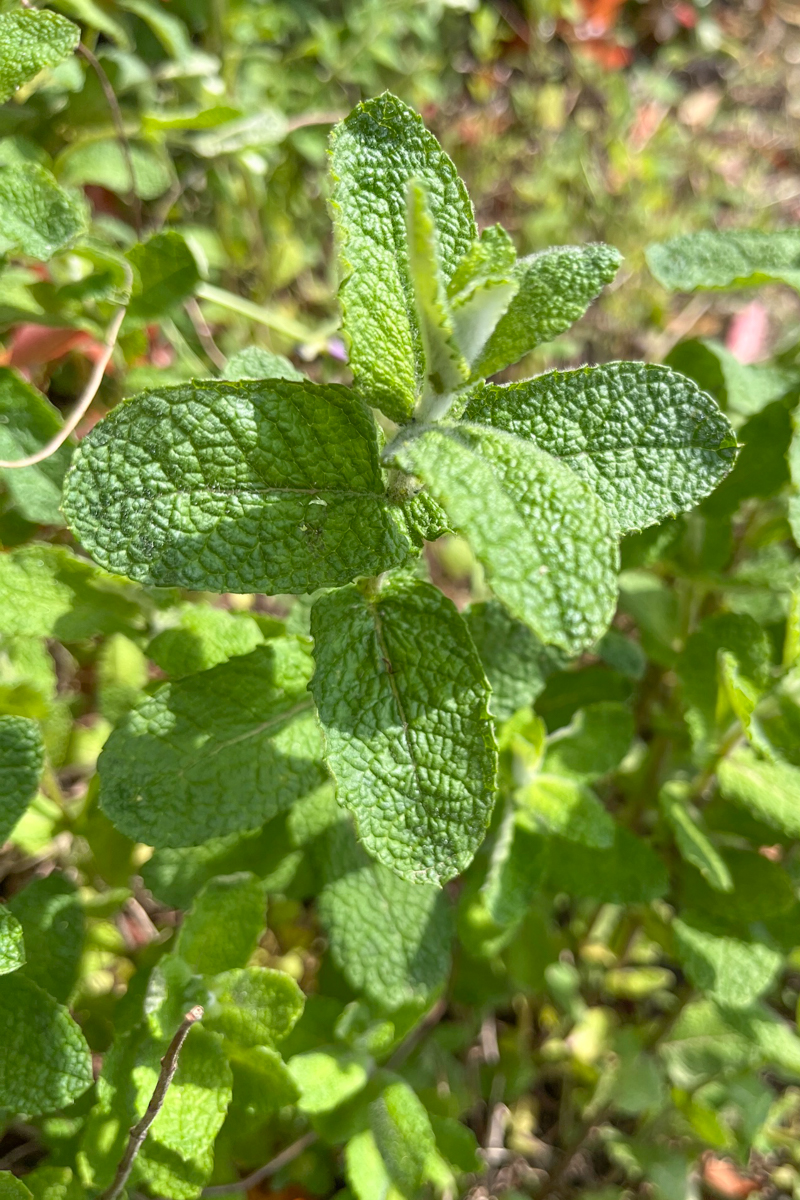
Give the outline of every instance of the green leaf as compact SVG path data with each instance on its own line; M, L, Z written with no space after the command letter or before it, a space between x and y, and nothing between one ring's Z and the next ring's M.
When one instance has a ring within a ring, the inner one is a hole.
M45 878L35 879L10 899L9 908L21 925L25 942L27 962L21 974L40 986L61 1003L67 1003L76 984L85 935L85 917L76 886L59 872L54 872Z
M264 642L264 636L258 623L249 615L207 605L189 603L169 610L165 616L172 624L154 637L147 647L147 655L174 680L209 669L237 656L248 654Z
M461 347L470 366L474 364L502 316L506 313L520 287L520 272L515 270L516 252L509 236L501 226L497 225L483 230L480 236L460 262L448 289L457 344Z
M237 874L217 877L209 881L198 894L180 929L175 950L198 974L211 975L246 965L266 924L266 894L263 882L250 873L242 872Z
M449 901L443 892L433 885L410 883L379 863L372 862L356 841L349 822L340 820L325 836L322 865L324 884L318 898L318 913L328 936L331 957L355 991L390 1011L409 1003L429 1000L444 984L449 973L453 927Z
M33 1200L31 1192L22 1181L9 1172L3 1170L0 1174L0 1200Z
M486 569L489 583L498 598L544 642L574 653L593 645L610 623L616 600L617 548L610 516L590 486L552 456L511 435L474 425L463 424L430 426L400 439L386 452L392 464L422 478Z
M596 795L578 779L542 773L514 793L514 798L520 809L520 817L527 817L534 830L558 835L589 847L606 848L613 846L615 837L615 823Z
M678 957L691 981L706 994L724 1006L737 1009L747 1008L771 987L783 962L782 953L758 941L749 942L727 935L720 936L703 927L698 918L687 920L675 918L672 926L675 936Z
M714 488L732 468L736 455L736 436L715 402L688 379L661 365L620 362L563 372L557 371L507 386L486 385L474 393L467 406L465 420L491 426L530 441L565 464L587 481L604 501L621 532L644 527L693 507Z
M226 1049L233 1074L233 1108L243 1111L249 1115L273 1117L282 1107L296 1104L300 1094L286 1065L277 1051L264 1046L249 1047L244 1049L227 1044Z
M87 227L87 207L84 198L61 187L47 170L35 163L29 163L24 166L0 166L0 254L17 253L46 262L59 250L70 244Z
M316 668L311 685L325 737L327 759L337 783L339 801L354 814L360 839L373 857L411 882L442 883L469 864L486 831L494 799L496 760L492 725L487 708L489 689L466 627L452 603L430 584L401 580L368 597L353 586L320 598L311 610Z
M665 365L696 381L703 390L712 394L728 409L744 416L754 415L771 403L780 399L798 383L799 378L797 371L773 365L756 365L744 364L720 342L710 339L690 339L678 344L665 359Z
M207 1029L222 1034L225 1039L241 1047L267 1046L272 1049L290 1033L303 1011L304 996L294 979L280 971L259 967L248 967L226 972L208 980L209 999L204 1023Z
M562 728L548 738L542 768L543 772L569 776L585 782L592 782L603 777L618 767L628 750L634 735L633 716L628 706L614 701L601 701L587 706L575 714L569 726Z
M0 1109L12 1114L33 1116L56 1111L67 1106L92 1084L91 1056L83 1034L66 1009L34 983L17 972L0 977L0 1042L4 1050L0 1058Z
M79 187L86 185L101 186L125 198L131 190L131 174L127 157L116 138L102 138L76 142L59 156L56 167L59 177L64 183ZM170 159L162 149L155 144L130 140L129 149L136 195L143 201L153 200L163 195L173 183L174 173Z
M336 1047L331 1047L293 1056L287 1064L290 1075L301 1094L297 1104L300 1111L312 1114L327 1112L344 1103L363 1089L367 1082L368 1075L364 1060L351 1051Z
M674 834L676 844L683 859L697 868L712 888L721 892L731 892L734 886L729 868L709 838L698 819L691 814L687 806L687 786L674 781L664 785L659 794L659 802L663 813Z
M776 495L790 479L786 457L792 435L791 415L786 400L769 405L746 422L737 432L742 447L733 470L713 494L703 502L702 513L710 518L726 518L734 514L742 502L753 497L765 497Z
M98 708L103 717L113 725L119 722L134 705L150 678L146 656L134 641L120 633L111 635L102 645L97 655L96 672Z
M409 268L413 286L425 362L424 382L418 408L420 419L436 420L446 412L454 395L469 378L469 368L456 341L442 273L436 228L430 207L428 190L417 180L413 178L408 185L407 226L409 249Z
M201 278L197 262L185 240L177 231L169 230L154 235L145 242L136 244L126 256L134 272L134 282L127 310L127 318L132 321L147 323L168 314L171 309L193 294Z
M175 683L166 683L142 700L110 735L98 762L101 807L116 826L135 840L156 846L197 845L211 838L256 827L326 778L320 760L321 742L307 688L311 657L296 639L286 639Z
M247 379L271 379L278 378L296 381L304 381L305 377L286 357L258 346L249 346L231 356L222 372L222 379L236 381Z
M12 461L25 457L39 450L62 428L61 415L38 390L32 387L15 372L7 368L0 368L0 458ZM64 475L69 464L73 447L66 443L42 462L29 467L14 469L0 469L0 476L14 506L25 519L38 524L63 525L59 506Z
M99 563L144 583L224 592L304 593L344 583L359 575L374 575L405 560L411 548L398 517L388 503L379 464L375 425L369 411L347 388L277 380L234 383L196 383L144 393L118 407L81 442L66 480L63 509L73 531Z
M55 12L23 8L0 15L0 104L9 99L18 88L46 68L55 66L74 51L80 39L80 28Z
M342 268L340 298L355 383L366 399L399 423L409 419L424 385L424 354L411 277L406 221L406 191L411 178L426 186L439 248L443 281L448 284L462 255L468 251L476 235L471 203L452 163L416 113L388 93L360 105L333 130L331 168L333 185L331 202Z
M62 546L37 542L0 555L0 623L6 635L26 637L53 637L69 642L115 632L140 623L139 609L127 596L121 580L112 577L85 560L79 559Z
M85 1190L70 1168L53 1166L41 1165L25 1176L25 1182L34 1200L84 1200ZM2 1200L2 1193L0 1189L0 1200Z
M552 839L548 883L552 889L577 897L591 897L600 902L619 904L647 903L666 894L668 887L668 876L664 864L647 843L623 827L617 825L613 845L606 849L591 848L563 838Z
M612 247L600 243L580 247L554 247L520 260L515 266L513 277L519 286L505 313L500 318L473 367L473 377L489 376L514 363L542 343L551 341L580 318L605 285L613 281L621 261L621 254Z
M481 890L482 898L489 916L499 927L515 926L522 918L542 888L547 867L548 842L545 838L532 831L524 813L517 813L509 807L499 831L492 853L489 870Z
M404 1200L403 1194L393 1185L371 1130L367 1129L357 1134L349 1140L345 1148L345 1173L349 1184L358 1200Z
M781 231L767 232L752 230L730 231L702 231L677 237L662 243L654 243L646 249L646 259L651 272L662 285L673 291L687 291L760 285L772 281L782 281L800 290L800 231L795 228Z
M739 804L768 825L792 837L800 836L800 769L781 760L763 761L749 748L739 747L720 762L717 771L720 790L725 798Z
M24 813L37 791L39 780L44 764L44 748L38 724L33 720L23 717L9 715L0 717L0 845L4 842Z
M492 688L489 706L493 716L499 721L506 721L519 709L532 704L544 688L546 679L559 664L559 656L541 643L528 627L511 616L496 599L470 605L463 615Z
M399 1080L388 1085L377 1100L369 1105L370 1128L389 1175L398 1189L405 1195L416 1196L426 1180L429 1161L437 1152L435 1140L429 1117L421 1101L406 1082Z
M0 910L0 975L8 974L19 969L25 964L26 958L22 927L6 905L1 905Z
M735 613L718 613L705 619L697 630L688 638L684 649L678 660L677 669L683 688L684 701L687 707L687 720L695 741L703 745L712 740L717 726L719 690L718 660L721 654L728 653L733 657L742 676L756 684L766 683L771 654L770 642L766 633L750 615ZM722 724L729 723L729 716Z

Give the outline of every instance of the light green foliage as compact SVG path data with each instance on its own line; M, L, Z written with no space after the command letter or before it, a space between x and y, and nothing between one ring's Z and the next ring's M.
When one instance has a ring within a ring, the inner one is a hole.
M32 1194L22 1181L7 1171L2 1171L0 1174L0 1200L31 1200Z
M182 925L176 945L176 951L198 974L213 975L246 965L266 922L266 895L263 883L250 873L241 873L211 879L198 894Z
M390 1178L401 1193L415 1195L426 1180L430 1163L436 1154L436 1145L428 1114L413 1090L403 1081L399 1080L388 1085L377 1100L370 1105L370 1128Z
M547 864L547 840L531 830L529 821L524 812L515 813L510 806L506 813L493 849L488 872L481 891L482 899L488 913L495 924L504 927L516 924L522 917L543 885Z
M17 970L25 964L25 950L22 927L7 905L1 905L0 910L0 975L5 975Z
M372 1132L368 1129L355 1135L347 1144L345 1151L345 1171L348 1182L358 1200L402 1200L402 1193L395 1188L389 1176Z
M4 1047L0 1059L0 1111L33 1116L58 1111L80 1096L92 1083L91 1056L82 1033L65 1008L33 982L17 971L0 978L0 1043Z
M394 420L408 420L423 389L425 370L423 347L412 282L406 226L406 187L412 178L425 185L438 244L443 282L448 284L462 255L469 249L476 235L471 203L453 165L416 114L396 98L387 94L359 105L333 132L331 166L333 185L331 200L342 266L340 298L354 376L361 393Z
M0 458L11 461L25 457L39 450L60 430L62 422L57 411L39 391L29 385L13 370L0 367ZM40 463L26 468L0 470L0 477L14 505L22 516L31 521L43 524L61 525L60 502L63 478L71 456L71 448L68 443Z
M488 376L515 362L542 343L550 341L573 324L600 293L603 287L615 278L622 256L611 246L589 245L581 247L555 247L521 260L515 265L512 277L517 284L516 293L488 339L473 367L473 377Z
M610 515L590 487L550 455L513 436L474 425L444 425L425 428L394 444L388 452L392 463L423 479L483 564L492 589L514 615L528 625L542 641L574 653L594 643L610 623L616 596L617 552Z
M39 728L36 722L25 717L8 715L0 717L0 844L6 839L36 793L44 762L44 748Z
M174 680L209 669L238 655L248 654L265 641L260 626L249 616L206 605L187 604L170 610L167 616L172 623L153 638L147 648L147 655Z
M642 528L692 507L716 487L735 463L737 437L713 400L688 379L661 365L625 362L545 374L534 379L502 387L487 385L479 389L466 406L465 419L526 438L561 461L587 481L604 501L621 532Z
M134 272L134 281L127 313L128 320L147 322L162 317L192 294L200 280L200 275L195 257L183 237L177 232L171 230L153 235L147 242L136 244L126 256Z
M25 1183L34 1200L84 1200L84 1191L79 1180L75 1178L71 1169L66 1167L56 1167L40 1166L25 1177Z
M279 1052L265 1046L241 1048L227 1044L226 1050L233 1075L233 1108L249 1115L272 1116L281 1108L296 1103L299 1097L299 1091Z
M24 166L0 165L0 254L18 253L44 261L76 239L86 228L87 221L86 204L80 196L61 187L47 170L37 164L31 163Z
M304 997L295 981L285 973L267 968L251 967L226 972L208 980L209 996L205 1021L206 1027L241 1047L266 1046L272 1049L288 1035L303 1011Z
M544 688L546 678L558 665L558 654L542 644L525 624L514 619L498 601L491 600L471 605L464 615L472 638L492 688L489 706L494 717L499 721L507 720L519 709L532 703Z
M222 378L231 381L250 379L279 378L303 382L305 376L284 356L258 346L250 346L239 351L229 358L222 373Z
M767 364L750 365L741 362L723 344L712 339L693 339L678 344L665 359L666 365L696 381L703 390L715 396L727 410L746 416L751 416L782 397L799 382L796 370Z
M97 671L98 706L103 716L112 724L116 723L132 708L149 679L147 659L135 642L121 633L111 635L104 644L98 656Z
M712 739L717 725L719 692L719 656L729 654L744 678L756 684L765 682L771 652L767 635L748 614L720 613L706 619L689 638L677 665L688 709L687 718L695 740L702 744Z
M724 934L718 935L693 922L676 919L673 923L678 956L693 983L724 1006L737 1009L748 1008L771 987L781 966L782 956L779 950L757 941L749 942Z
M60 872L54 872L46 878L33 880L9 901L9 908L21 925L25 941L27 962L21 973L44 989L62 1003L67 1003L75 986L85 933L85 916L75 887Z
M119 406L81 442L65 484L63 509L74 534L102 565L142 582L221 591L303 592L344 583L358 575L376 573L404 561L409 545L386 499L378 461L375 428L367 409L345 388L272 380L259 382L198 383L148 392Z
M500 319L507 310L520 286L520 272L515 270L516 256L514 246L507 232L501 226L497 225L483 230L459 263L448 288L457 342L472 367Z
M592 782L606 775L617 767L627 752L634 734L633 716L628 706L611 701L600 701L578 711L569 726L560 729L548 739L541 771L570 776L586 782Z
M496 761L493 732L487 709L489 689L467 631L451 602L428 583L397 581L371 597L352 587L320 598L311 612L316 667L311 686L324 731L327 759L337 782L338 798L354 815L360 839L370 854L409 881L439 883L455 875L470 861L485 834L494 798Z
M19 87L33 78L46 68L55 66L74 51L80 38L80 28L55 12L24 8L0 14L0 103L7 101Z
M444 984L449 969L452 922L447 896L432 884L410 883L381 864L373 862L357 843L348 822L339 820L329 831L322 845L324 884L319 895L319 915L329 937L332 958L356 991L390 1011L412 1001L427 1000Z
M63 182L76 187L87 185L101 186L124 197L130 193L132 181L135 194L143 201L155 200L166 192L173 181L173 173L169 159L156 144L133 140L129 142L130 159L133 169L133 182L127 158L117 140L110 137L78 141L60 156L56 166L59 177Z
M766 824L793 837L800 835L800 769L778 759L772 762L761 759L751 750L741 746L719 764L718 771L720 789L725 797L741 805Z
M516 792L515 799L520 807L520 817L527 817L534 829L558 835L590 847L607 848L613 846L615 834L614 822L594 793L578 779L542 773Z
M328 1112L344 1103L364 1088L368 1077L364 1062L351 1052L336 1048L297 1055L289 1060L288 1070L299 1092L298 1106L301 1111L311 1114Z
M615 904L645 903L663 896L668 889L668 877L663 862L646 842L623 827L617 825L613 844L607 848L591 848L563 838L553 841L550 852L549 883L558 890L580 896L590 896L599 901Z
M800 289L800 230L789 229L775 232L765 232L754 230L726 231L704 231L680 236L648 247L646 254L648 265L658 281L671 290L686 291L758 285L775 280L785 282Z
M146 695L110 736L99 761L101 806L119 829L137 840L158 846L197 845L213 837L256 827L323 780L325 773L320 761L320 740L306 688L311 666L308 652L295 638L257 648L251 654L158 688L152 695Z
M728 866L710 839L699 818L690 812L687 803L686 787L675 782L664 786L659 796L661 809L673 832L678 850L685 861L696 867L711 886L720 892L731 892L734 886Z

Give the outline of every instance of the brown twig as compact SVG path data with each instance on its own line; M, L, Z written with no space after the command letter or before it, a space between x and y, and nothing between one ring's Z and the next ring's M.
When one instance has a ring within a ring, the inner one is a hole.
M142 1118L131 1128L127 1147L119 1165L113 1182L98 1200L116 1200L121 1194L129 1177L137 1156L152 1124L163 1105L169 1088L178 1066L179 1055L191 1027L202 1018L204 1011L201 1006L196 1006L187 1013L161 1061L161 1070L152 1097Z
M418 1025L414 1027L393 1053L385 1066L390 1070L394 1070L405 1061L430 1032L443 1018L448 1008L448 1001L443 995L434 1005Z
M318 1135L313 1131L309 1131L264 1165L244 1178L229 1184L215 1185L204 1189L201 1194L202 1198L222 1196L232 1193L247 1191L257 1185L265 1179L274 1175L291 1162L318 1140Z
M77 51L86 61L95 73L110 109L117 137L130 178L129 195L129 203L133 211L137 239L141 240L142 228L142 211L141 200L136 191L136 182L129 141L125 131L121 111L118 100L109 79L100 63L92 51L82 43L78 44Z
M214 366L221 370L225 367L227 360L215 342L210 328L195 297L191 297L186 301L184 306L203 349Z

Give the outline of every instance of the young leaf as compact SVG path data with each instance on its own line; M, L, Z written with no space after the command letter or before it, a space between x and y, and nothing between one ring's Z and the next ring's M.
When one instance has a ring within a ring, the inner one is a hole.
M666 819L672 829L678 849L683 859L697 868L712 888L722 892L732 892L734 884L728 866L699 823L689 812L686 802L686 787L675 781L665 785L659 794L659 803Z
M197 845L211 838L256 827L324 780L320 739L306 687L311 668L308 653L294 638L282 643L271 643L232 661L177 682L164 684L151 695L146 695L109 737L98 762L101 806L113 823L128 836L155 846ZM230 794L236 795L236 805L227 802Z
M225 1048L233 1074L233 1108L243 1110L249 1115L273 1117L280 1108L297 1103L299 1092L279 1052L264 1046L241 1048L228 1043Z
M445 983L450 965L450 949L453 931L449 901L443 892L432 885L410 883L379 863L372 862L356 841L348 820L339 820L325 835L320 853L324 884L318 898L319 917L329 937L331 957L354 989L389 1012L413 1001L426 1001Z
M41 448L61 429L62 423L59 413L39 391L28 384L15 371L0 367L0 458L11 461L25 457ZM0 477L15 507L26 520L41 524L60 525L64 523L59 509L63 479L71 457L71 444L65 444L41 463L18 469L0 469Z
M361 1091L367 1082L368 1074L365 1063L357 1054L339 1047L330 1047L293 1056L287 1064L290 1075L300 1093L298 1104L299 1111L311 1114L327 1112L339 1106Z
M22 971L24 977L36 983L61 1003L67 1003L75 986L85 937L85 915L76 887L59 872L54 872L45 878L33 880L9 901L9 909L21 925L25 942L27 962Z
M520 809L519 820L527 818L532 828L539 832L554 834L590 847L604 848L613 847L616 827L613 820L594 793L578 779L555 775L541 774L515 792L515 800Z
M740 747L720 762L717 771L720 790L725 798L740 804L760 820L791 837L800 836L800 769L780 760L772 762L761 760L750 748Z
M196 259L183 237L173 229L154 235L145 242L136 244L127 254L127 258L134 271L134 282L127 310L127 318L132 321L146 323L167 315L169 311L192 294L201 278Z
M25 964L26 959L22 927L6 905L0 905L0 975L5 975L17 970Z
M245 966L266 924L266 891L263 882L250 873L243 872L234 875L220 876L209 881L198 894L180 929L175 950L199 975L215 975L231 969Z
M259 1046L273 1048L290 1033L303 1011L304 997L297 984L290 976L280 971L259 967L248 967L226 972L208 980L209 997L204 1024L207 1029L222 1034L225 1039L244 1048Z
M492 725L487 708L489 688L467 630L452 602L427 583L398 581L371 597L352 587L321 597L311 610L316 668L311 686L325 735L327 759L337 781L339 801L353 812L360 839L372 856L411 882L441 883L459 873L471 860L485 833L494 800L496 757Z
M418 1097L405 1081L400 1080L389 1084L369 1108L370 1126L376 1145L390 1177L403 1195L416 1195L426 1181L428 1164L437 1151L434 1135L427 1112Z
M555 371L517 384L481 387L470 399L463 419L498 428L530 441L558 459L584 478L604 501L621 532L644 527L691 508L717 486L734 464L737 444L734 432L714 401L689 380L666 367L651 364L621 362L563 372Z
M531 705L544 688L547 677L559 666L559 655L542 644L525 624L515 620L498 600L490 600L470 605L464 615L472 638L492 688L489 706L493 716L501 722L510 718L518 709Z
M82 1033L66 1009L34 983L16 972L0 977L0 1045L4 1046L0 1060L0 1109L13 1114L39 1115L56 1111L68 1105L90 1087L93 1081L90 1052Z
M18 88L46 68L55 66L74 51L80 39L80 27L55 12L25 8L0 14L0 103L7 101Z
M500 225L485 229L459 263L448 287L456 338L470 366L475 362L501 317L506 311L520 287L519 272L515 270L516 254L511 238Z
M569 776L588 783L601 778L615 769L626 755L634 735L634 721L629 707L614 701L600 701L577 711L569 726L558 730L548 740L542 767L543 772Z
M188 603L168 611L165 618L176 623L156 634L147 647L147 655L174 680L209 669L238 656L248 654L265 641L260 625L249 615L207 605Z
M780 952L758 941L747 942L735 937L711 932L698 917L690 919L675 919L672 924L679 958L687 974L694 984L722 1005L735 1009L748 1008L771 987L782 964L783 958Z
M481 891L484 904L491 918L499 927L515 926L522 918L543 886L547 866L548 840L532 830L524 813L516 813L510 806L505 815L493 849L488 872Z
M491 588L508 609L534 631L541 640L574 654L594 644L610 623L616 600L617 547L609 514L589 485L549 454L513 436L475 425L461 424L423 428L395 442L386 453L392 464L423 479L485 567Z
M338 237L343 276L339 294L356 384L369 403L378 405L391 419L403 422L411 417L424 380L424 355L410 271L406 223L406 189L411 178L427 187L431 213L438 238L443 280L447 284L476 235L471 203L452 163L416 113L388 93L360 105L333 130L331 159L333 216Z
M349 1140L345 1148L345 1172L347 1180L357 1200L404 1200L404 1194L395 1188L390 1178L371 1130L367 1129L358 1133Z
M800 290L800 230L788 229L783 231L767 232L752 230L730 231L705 231L679 236L662 243L653 243L646 251L647 263L652 273L662 285L673 291L751 286L779 280Z
M297 381L303 381L306 377L285 357L258 346L249 346L231 356L222 372L222 378L231 381L250 379L278 378Z
M374 575L405 560L411 546L386 496L379 463L374 422L366 407L345 387L267 380L241 383L205 382L146 392L114 409L81 443L66 479L63 506L69 526L99 563L143 583L224 592L305 593L342 584L360 575Z
M47 170L35 163L27 163L24 167L11 165L0 166L0 254L17 253L46 262L59 250L70 244L87 226L87 208L82 196L62 188Z
M0 717L0 845L4 842L24 813L36 793L44 762L44 747L38 724L33 720L21 716L8 715Z
M473 378L488 376L514 363L541 344L552 340L575 322L617 273L622 256L612 247L600 243L581 247L554 247L521 260L516 264L512 277L517 285L516 292L473 365Z
M738 673L753 684L765 684L771 656L771 647L766 633L751 616L741 613L717 613L705 619L700 626L687 640L684 650L678 659L677 670L682 683L685 702L687 706L687 719L695 741L704 744L713 738L716 725L719 688L718 660L721 654L727 653L735 659Z

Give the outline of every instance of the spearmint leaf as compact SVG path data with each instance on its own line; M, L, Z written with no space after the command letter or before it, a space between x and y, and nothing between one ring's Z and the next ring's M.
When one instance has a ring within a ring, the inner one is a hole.
M762 760L749 748L739 747L720 762L717 771L720 790L723 796L747 809L761 821L791 836L800 836L800 769L780 760L771 762Z
M525 815L509 808L505 816L492 852L489 869L481 891L484 904L492 920L500 927L516 925L522 918L542 888L547 867L548 840L531 830Z
M718 660L721 653L727 652L735 659L740 673L756 684L767 683L771 652L770 641L766 633L750 615L735 613L719 613L705 619L697 630L688 638L684 649L678 660L677 669L683 688L684 701L687 706L687 720L695 740L702 744L712 739L716 728L719 687Z
M444 985L449 971L453 925L449 902L444 892L432 885L411 883L368 857L358 844L348 821L340 821L325 835L323 852L324 885L318 897L318 912L329 939L331 956L354 990L388 1010L429 998Z
M138 607L126 597L123 581L114 578L85 560L79 559L64 547L45 543L21 546L0 556L0 625L6 635L24 637L53 637L68 642L124 630L141 623Z
M558 835L589 847L606 848L613 846L615 837L615 823L595 794L578 779L555 775L541 774L515 793L515 800L520 808L520 817L527 817L535 831Z
M278 1052L264 1046L249 1047L245 1049L237 1048L227 1044L226 1050L233 1075L233 1108L245 1111L248 1115L273 1116L281 1107L296 1104L299 1095L298 1089L286 1065Z
M25 964L26 959L22 928L18 921L6 905L1 905L0 910L0 975L5 975L17 970Z
M134 281L126 317L133 321L147 323L163 316L193 293L200 280L200 274L195 257L184 239L178 232L170 230L154 235L145 242L136 244L126 256L134 272Z
M46 68L55 66L74 51L80 39L80 28L55 12L21 9L0 15L0 104L9 99L18 88Z
M363 1089L369 1077L364 1060L351 1051L336 1047L295 1055L288 1061L288 1071L300 1094L297 1104L300 1111L312 1114L327 1112L344 1103Z
M720 936L702 927L694 918L690 921L676 918L672 926L675 935L677 954L690 980L713 999L724 1006L736 1009L747 1008L771 987L784 960L779 950L758 942L747 942L735 937L726 935Z
M39 391L28 384L13 370L0 367L0 458L15 461L39 450L61 429L62 423L59 413ZM25 468L0 470L0 477L16 509L26 520L42 524L63 525L60 504L63 479L73 451L70 444L65 444L41 463Z
M668 889L668 876L663 862L647 843L621 826L616 826L614 844L606 849L590 848L563 838L552 839L548 880L550 888L578 897L591 897L601 902L617 904L648 903L665 895Z
M469 378L469 368L456 341L441 268L436 228L429 204L427 190L416 178L409 182L407 204L407 221L409 264L425 361L425 374L419 409L421 418L435 420L447 410L453 395Z
M63 182L76 187L87 185L101 186L125 198L131 190L131 175L127 158L116 138L78 141L60 155L56 165L57 174ZM163 195L173 183L174 174L170 159L163 149L151 143L130 141L129 148L136 194L144 201L154 200Z
M513 277L517 283L517 290L473 366L473 378L489 376L514 363L542 343L551 341L575 322L617 273L622 257L615 248L601 244L592 244L581 247L554 247L521 260L515 265Z
M744 364L721 343L711 339L690 339L678 344L665 359L665 365L696 381L703 390L712 394L728 409L744 416L752 416L771 403L780 399L798 383L798 375L796 371L771 365L756 365Z
M175 950L199 975L219 974L230 969L244 967L266 925L266 892L263 882L250 873L242 873L218 877L209 881L198 894L180 929Z
M18 253L42 261L47 261L59 250L65 247L87 228L87 205L80 195L63 189L47 170L35 163L28 163L24 166L0 166L0 254Z
M369 401L399 423L410 419L424 383L424 354L411 277L406 222L406 189L411 178L426 186L438 240L443 280L448 284L461 258L477 237L471 203L453 164L416 113L388 93L360 105L334 129L331 142L332 206L342 269L340 298L351 363L358 388Z
M556 371L512 385L484 385L470 399L463 419L498 428L530 441L558 459L587 481L604 501L621 532L642 528L692 507L711 492L732 468L736 455L736 436L715 401L688 379L661 365L619 362L565 372Z
M112 634L102 645L97 657L96 680L98 708L103 717L114 725L133 707L150 678L146 656L137 644L123 634Z
M702 231L677 237L662 243L654 243L646 249L647 263L655 278L664 286L673 291L687 291L760 285L772 281L782 281L800 290L800 231L795 228L781 231L765 232L752 230L730 231Z
M734 885L729 868L696 818L691 815L687 807L687 786L675 781L665 785L659 794L659 802L663 813L673 832L678 849L683 859L697 868L711 887L720 892L731 892Z
M542 641L574 654L594 644L609 625L615 607L618 552L610 515L591 487L549 454L513 436L476 425L460 424L426 427L396 442L386 453L391 463L422 479L486 568L489 584L511 613L531 628Z
M21 925L25 942L27 961L22 973L61 1003L67 1003L77 980L79 964L85 937L85 915L76 887L59 872L54 872L45 878L34 880L9 901L9 909Z
M404 1200L403 1194L396 1189L392 1183L371 1130L367 1129L355 1135L345 1146L345 1172L347 1180L357 1200Z
M457 341L462 348L469 364L475 362L501 317L506 311L520 287L519 273L515 271L516 253L510 237L500 225L484 229L458 264L448 289Z
M442 883L467 866L485 834L494 800L496 757L492 725L487 708L489 688L466 627L453 604L429 583L398 580L371 597L352 587L319 598L311 612L316 667L311 686L324 732L327 760L336 779L339 801L354 814L359 837L370 855L411 882Z
M615 769L626 755L634 735L634 721L629 706L613 701L601 701L587 706L576 713L570 724L549 737L542 766L542 772L571 776L585 782L594 782Z
M272 643L228 663L161 687L141 700L109 737L98 762L101 806L112 822L132 839L156 846L197 845L212 838L256 827L323 781L326 772L320 762L321 741L306 688L310 671L310 656L295 638L282 643Z
M0 1059L0 1110L13 1114L33 1116L56 1111L67 1106L92 1084L91 1056L83 1034L66 1009L34 983L17 972L0 978L0 1044L4 1047Z
M248 967L223 973L208 980L209 998L204 1024L207 1029L222 1034L224 1038L241 1047L267 1046L272 1049L290 1033L303 1011L304 996L294 979L280 971L259 967Z
M75 1178L71 1169L66 1167L40 1166L25 1176L25 1182L34 1200L84 1200L85 1191L79 1180ZM0 1190L0 1200L2 1200L2 1190Z
M248 654L264 642L264 636L257 622L245 613L235 613L209 605L187 604L167 612L168 619L176 623L158 633L147 646L147 655L174 680L209 669L237 656Z
M559 666L559 657L555 652L543 645L526 625L514 619L499 601L492 600L471 605L463 615L492 688L489 706L494 717L501 722L507 720L519 709L532 704L544 688L546 679Z
M375 575L405 560L411 548L399 518L387 500L379 462L375 424L367 408L347 388L277 380L254 382L203 382L146 392L114 409L80 444L65 483L63 508L71 529L98 562L143 583L224 592L302 593L343 584L359 575Z
M22 1181L9 1172L3 1171L0 1174L0 1200L33 1200L32 1194Z
M231 381L250 379L278 378L297 381L303 381L306 377L285 357L258 346L251 346L238 351L228 360L222 373L222 378Z
M0 716L0 845L4 842L24 813L37 791L39 780L44 764L44 748L38 724L33 720L18 715Z
M421 1101L406 1082L399 1080L388 1085L377 1100L369 1105L370 1129L390 1177L403 1195L416 1195L426 1180L429 1161L437 1153L435 1139L428 1115Z

